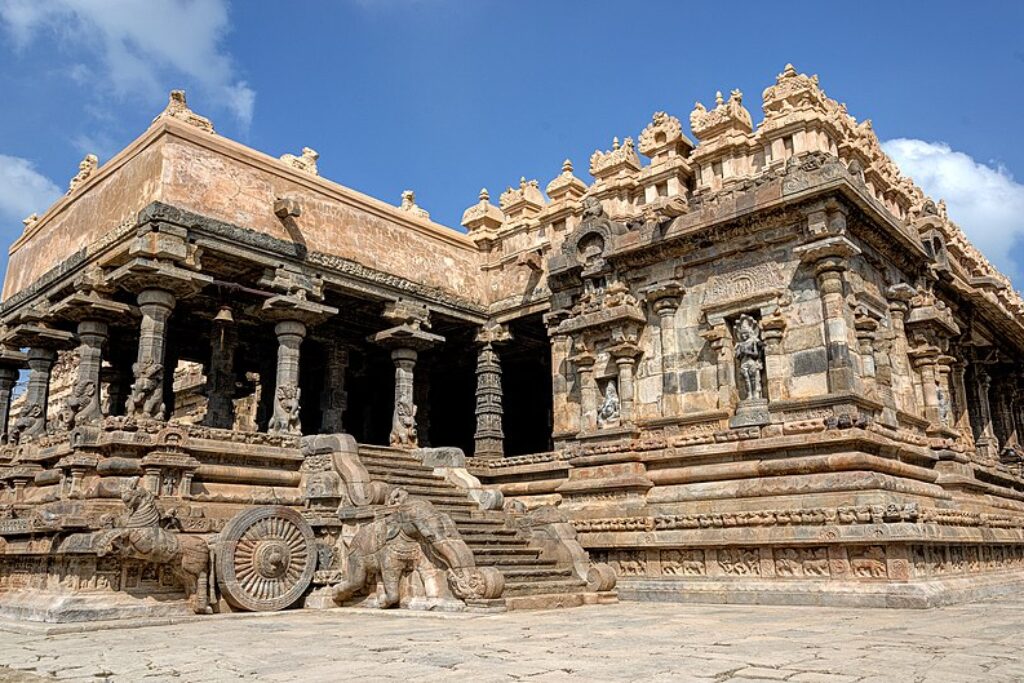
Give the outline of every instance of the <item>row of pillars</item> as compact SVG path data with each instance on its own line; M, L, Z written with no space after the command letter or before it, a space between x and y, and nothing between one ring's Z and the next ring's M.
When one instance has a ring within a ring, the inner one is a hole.
M176 304L175 294L162 288L147 288L138 293L137 300L141 316L136 360L132 368L133 382L125 404L125 414L138 418L164 420L173 408L164 401L174 373L166 371L168 322ZM59 344L31 346L26 357L29 373L24 409L12 425L8 425L12 392L20 373L15 365L0 363L0 421L5 439L9 433L15 440L46 434L50 379ZM478 336L476 430L476 456L500 458L503 454L501 363L495 347L511 338L504 327L488 326ZM104 351L109 339L108 320L86 317L77 324L80 361L76 380L58 427L68 429L102 419L100 391ZM308 331L307 322L284 318L276 323L277 355L272 414L268 423L268 433L301 435L300 347ZM416 447L420 440L416 430L417 398L415 368L419 352L444 338L420 331L411 335L385 335L378 341L390 349L395 368L395 397L391 444L402 447ZM238 336L229 319L217 318L211 330L211 356L208 372L207 412L204 422L209 427L231 429L234 421L235 350ZM321 430L340 433L347 400L344 385L349 353L343 347L329 348L324 389L320 399L322 419Z

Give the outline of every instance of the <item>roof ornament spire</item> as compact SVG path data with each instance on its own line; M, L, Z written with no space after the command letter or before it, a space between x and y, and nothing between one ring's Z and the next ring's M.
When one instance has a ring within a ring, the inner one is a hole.
M552 202L556 202L565 198L574 199L581 197L586 192L586 184L574 175L574 168L571 160L567 158L562 162L561 173L548 183L546 189L546 193Z

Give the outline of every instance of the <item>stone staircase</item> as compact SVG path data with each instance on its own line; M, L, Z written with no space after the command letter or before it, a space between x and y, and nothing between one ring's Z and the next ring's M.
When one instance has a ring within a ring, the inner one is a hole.
M540 558L541 551L535 548L517 531L506 527L506 514L501 511L484 511L461 490L404 450L360 444L359 450L360 459L373 479L406 489L411 496L424 498L451 517L463 539L472 551L478 566L493 566L505 575L505 591L500 599L470 603L470 607L514 610L578 606L596 601L596 594L589 592L586 583L575 576L571 568L559 568L554 560Z

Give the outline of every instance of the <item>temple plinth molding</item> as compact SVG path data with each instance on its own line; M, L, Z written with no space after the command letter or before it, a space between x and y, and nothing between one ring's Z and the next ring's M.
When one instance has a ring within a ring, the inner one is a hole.
M506 326L495 324L483 326L478 332L475 339L478 348L476 370L477 379L475 401L476 428L474 435L474 456L481 458L501 458L504 454L502 371L500 357L496 350L497 346L511 341L512 337Z

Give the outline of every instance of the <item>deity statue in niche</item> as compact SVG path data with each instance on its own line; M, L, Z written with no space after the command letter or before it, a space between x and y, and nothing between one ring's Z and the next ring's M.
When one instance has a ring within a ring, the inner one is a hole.
M745 389L744 400L759 400L763 399L761 376L763 368L763 344L758 321L749 315L743 314L736 320L735 327L737 339L734 352L739 365L739 370Z
M616 382L614 379L609 379L605 386L604 395L602 403L598 410L597 419L598 426L603 428L617 423L620 416L620 402Z

